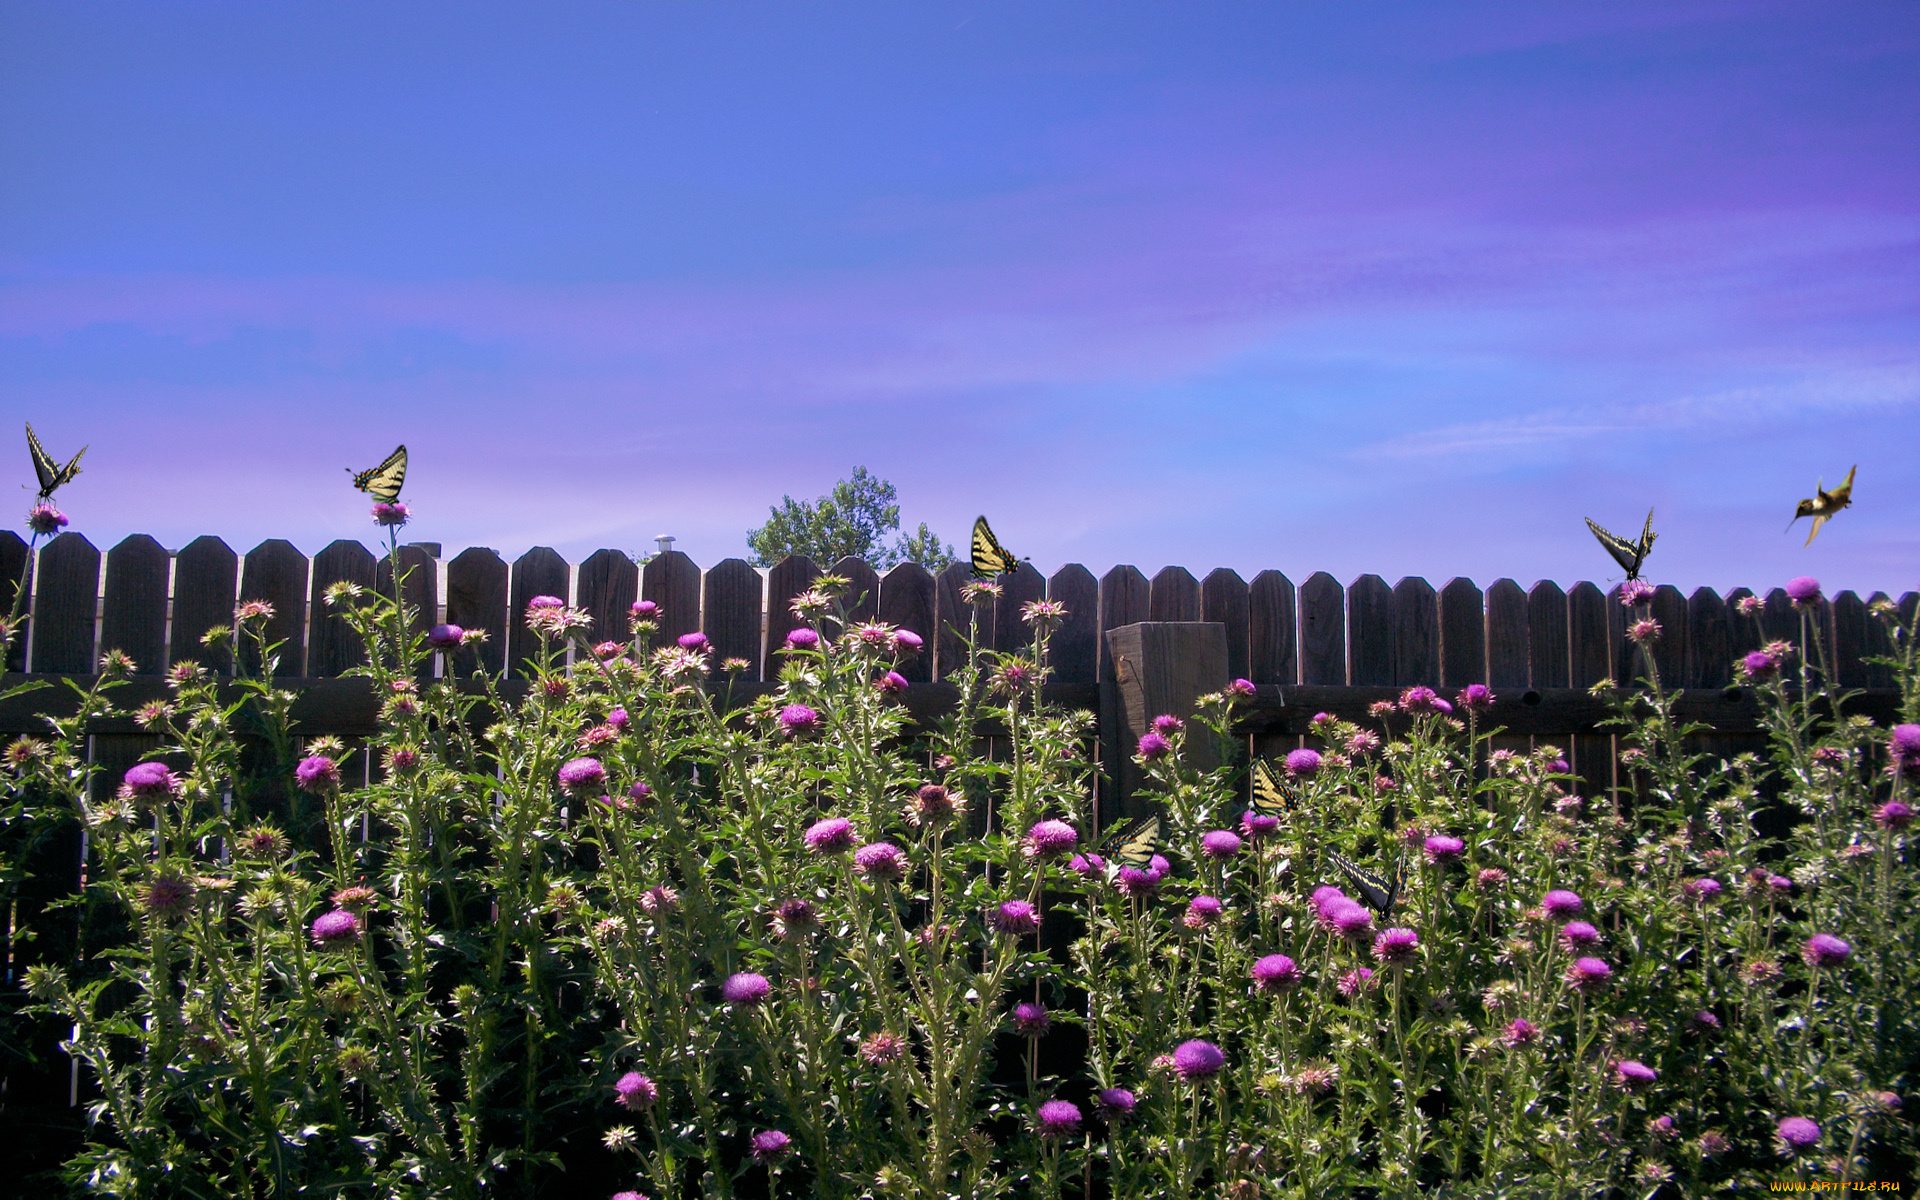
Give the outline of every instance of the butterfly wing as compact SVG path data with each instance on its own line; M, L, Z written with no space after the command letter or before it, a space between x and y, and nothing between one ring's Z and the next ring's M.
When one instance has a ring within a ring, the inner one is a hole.
M1636 544L1628 542L1600 526L1590 519L1585 519L1590 530L1600 543L1623 569L1628 572L1628 578L1635 578L1639 563Z
M54 462L44 449L33 430L30 423L26 423L26 432L29 444L30 453L39 483L39 496L47 497L57 485L58 471Z
M397 447L379 466L354 474L353 487L368 493L380 502L389 503L396 501L403 485L408 461L406 448L403 444Z
M1275 775L1265 759L1254 759L1251 787L1251 807L1257 815L1279 818L1295 808L1299 798L1299 791L1296 785Z
M1362 893L1367 903L1384 916L1389 913L1398 896L1403 876L1397 868L1391 885L1375 874L1360 867L1335 851L1327 851L1328 858Z
M1634 565L1629 571L1629 579L1637 578L1639 569L1651 551L1652 546L1658 535L1653 529L1652 524L1653 511L1650 507L1640 538L1634 545Z
M1158 816L1144 819L1127 829L1122 836L1124 840L1114 853L1115 867L1130 867L1140 870L1150 869L1152 859L1159 849L1161 825Z
M975 578L989 580L1016 569L1016 562L1001 545L992 532L984 515L976 519L973 529L971 548L971 569Z

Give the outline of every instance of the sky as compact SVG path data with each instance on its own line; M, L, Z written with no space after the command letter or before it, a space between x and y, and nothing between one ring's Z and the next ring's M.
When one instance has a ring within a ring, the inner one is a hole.
M746 552L744 536L784 496L815 497L860 465L898 486L903 520L961 542L977 513L1045 572L1066 563L1360 576L1579 581L1619 576L1581 519L1634 535L1651 506L1660 536L1646 574L1683 587L1770 587L1807 573L1836 590L1920 587L1920 8L1909 4L1395 4L1089 3L76 5L0 2L0 415L30 421L55 456L91 447L60 507L101 548L141 531L174 548L210 532L240 550L282 536L311 554L336 537L376 541L366 502L344 475L409 445L410 536L459 547L647 550L665 532L702 565ZM1858 465L1855 502L1808 548L1793 505ZM16 432L18 481L34 478Z

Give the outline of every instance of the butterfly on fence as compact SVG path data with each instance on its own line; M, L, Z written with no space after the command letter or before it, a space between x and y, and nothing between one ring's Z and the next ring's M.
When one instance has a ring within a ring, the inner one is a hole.
M971 570L975 579L990 580L1015 571L1022 560L1016 560L999 542L991 530L985 517L980 515L973 526L971 546Z
M38 500L49 500L57 488L71 481L80 472L79 463L89 447L84 446L63 466L59 466L44 448L28 422L26 428L30 452L39 485Z
M1262 816L1278 818L1284 816L1298 805L1301 793L1297 784L1275 774L1267 760L1255 758L1253 765L1251 787L1251 806L1254 813Z
M1404 876L1403 871L1396 865L1391 885L1384 881L1377 875L1358 866L1336 852L1329 850L1326 855L1338 869L1344 873L1361 892L1366 903L1384 916L1389 913L1399 894Z
M1812 517L1812 527L1805 545L1809 546L1826 521L1851 504L1851 490L1857 468L1857 463L1850 471L1844 482L1832 491L1824 490L1817 481L1815 498L1802 500L1798 503L1795 515L1788 528L1802 517Z
M1653 531L1651 522L1652 512L1650 508L1643 531L1638 539L1630 542L1608 531L1590 519L1586 519L1586 523L1595 537L1626 572L1626 580L1631 581L1639 579L1641 567L1658 535Z
M1109 876L1116 875L1120 868L1129 867L1143 871L1151 870L1152 860L1160 849L1161 821L1155 816L1138 821L1126 827L1117 836L1121 843L1113 852L1113 861L1109 868Z
M408 456L404 444L399 446L376 467L353 474L352 484L356 488L371 495L378 501L391 504L397 500L405 478Z

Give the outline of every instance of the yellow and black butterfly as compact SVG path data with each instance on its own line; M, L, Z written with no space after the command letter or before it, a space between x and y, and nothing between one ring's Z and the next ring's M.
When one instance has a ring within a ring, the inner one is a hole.
M79 463L88 447L84 446L62 468L45 450L28 422L26 430L31 455L39 484L38 500L48 500L59 487L69 482L80 472Z
M373 496L376 500L386 503L396 502L404 482L408 459L406 447L402 443L376 467L353 474L352 486Z
M1113 853L1113 861L1109 869L1111 874L1123 867L1131 867L1143 871L1151 869L1151 861L1160 848L1161 821L1157 816L1143 819L1126 828L1119 836L1121 843Z
M1276 775L1266 760L1255 758L1253 765L1251 787L1251 808L1258 815L1277 818L1282 817L1296 807L1300 799L1300 790L1297 784Z
M1626 572L1626 580L1632 581L1640 578L1640 569L1658 535L1651 528L1652 509L1650 509L1641 536L1635 541L1629 542L1598 525L1590 519L1586 519L1586 523L1595 537Z
M1390 885L1373 873L1358 866L1335 851L1328 850L1327 855L1334 865L1346 875L1362 893L1366 903L1384 916L1389 913L1399 894L1404 876L1402 870L1396 865L1393 879Z
M973 526L971 549L971 571L976 579L991 580L1001 575L1013 573L1024 559L1016 560L999 542L991 530L985 517L980 515Z
M1851 504L1851 491L1857 466L1851 468L1843 484L1831 491L1827 491L1817 483L1815 498L1801 500L1797 505L1796 514L1788 528L1802 517L1812 517L1812 527L1805 545L1809 546L1826 521Z

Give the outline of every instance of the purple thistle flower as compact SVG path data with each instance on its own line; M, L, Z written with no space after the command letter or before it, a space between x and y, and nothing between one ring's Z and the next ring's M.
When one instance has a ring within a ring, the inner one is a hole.
M1784 895L1790 894L1794 886L1794 881L1789 877L1777 875L1769 875L1766 881L1768 888L1773 892Z
M1613 1064L1613 1074L1617 1084L1627 1090L1637 1090L1653 1083L1658 1079L1658 1071L1636 1060L1624 1060Z
M1920 724L1902 724L1894 727L1889 738L1888 747L1889 755L1895 765L1904 769L1920 762Z
M1765 680L1774 677L1779 667L1779 661L1773 656L1763 651L1756 650L1747 653L1741 661L1743 672L1751 680Z
M1132 1113L1137 1103L1136 1098L1130 1090L1122 1088L1108 1088L1100 1091L1097 1096L1096 1110L1102 1118L1111 1123L1123 1118Z
M1336 989L1344 997L1350 999L1374 986L1374 972L1368 968L1360 967L1348 972L1340 977L1336 984Z
M1508 875L1504 870L1497 868L1484 868L1476 875L1476 888L1481 891L1491 891L1504 885L1508 879Z
M791 630L787 636L786 641L787 648L794 650L811 650L817 647L820 641L817 631L809 627L801 626Z
M1433 835L1424 840L1424 854L1428 862L1435 864L1442 864L1458 859L1464 851L1465 844L1462 839L1446 835Z
M1280 823L1278 817L1261 814L1250 810L1242 814L1240 825L1241 834L1248 840L1259 840L1276 832Z
M1605 982L1612 974L1610 966L1604 961L1596 957L1580 957L1566 971L1566 981L1578 992Z
M529 600L528 609L530 613L535 610L565 608L565 602L562 598L549 595L536 595Z
M1805 608L1818 603L1821 598L1821 588L1818 580L1809 576L1801 576L1788 581L1785 588L1786 593L1795 607Z
M451 650L459 647L466 631L461 626L453 624L437 624L428 631L427 639L429 647L436 650Z
M904 1055L907 1048L905 1039L889 1031L879 1031L862 1040L858 1048L858 1054L862 1061L871 1066L885 1066L897 1061Z
M1318 772L1322 764L1322 757L1319 752L1310 748L1300 748L1290 752L1285 758L1285 769L1290 776L1311 777Z
M1206 895L1199 895L1190 900L1182 921L1187 928L1197 930L1209 927L1218 921L1224 910L1222 902L1217 898Z
M1225 1065L1225 1057L1221 1049L1212 1043L1201 1040L1190 1040L1179 1045L1173 1052L1174 1068L1182 1079L1193 1080L1211 1077L1219 1072Z
M1682 890L1689 897L1703 903L1715 899L1724 889L1718 880L1707 877L1687 880L1683 883Z
M164 763L145 762L128 769L123 777L123 787L132 795L138 797L155 797L177 794L180 787L178 779Z
M638 1072L629 1072L622 1076L614 1085L618 1103L629 1110L644 1111L651 1107L657 1099L657 1086L646 1076Z
M1718 1031L1721 1027L1721 1023L1718 1017L1710 1010L1703 1009L1696 1012L1690 1020L1697 1030L1704 1033Z
M1383 964L1398 965L1411 961L1416 955L1419 944L1417 933L1410 928L1394 927L1383 931L1374 939L1373 952L1375 958Z
M1019 900L1011 900L1000 904L989 912L988 923L995 931L1004 935L1017 936L1033 933L1040 928L1040 916L1031 903Z
M1560 939L1563 946L1570 952L1591 948L1600 942L1601 936L1596 927L1586 921L1570 921L1561 930Z
M1350 901L1332 904L1322 911L1326 921L1341 935L1351 938L1360 938L1372 930L1372 915L1365 907Z
M558 781L561 787L572 795L590 795L604 790L607 777L606 769L597 759L590 757L580 757L568 761L558 770Z
M410 518L410 510L404 502L378 502L372 506L372 519L381 527L395 527L404 526Z
M1516 1018L1508 1026L1503 1036L1503 1040L1510 1047L1518 1047L1530 1044L1539 1038L1540 1031L1537 1026L1524 1018Z
M909 681L897 671L890 670L874 681L874 687L884 695L901 695L909 688Z
M1163 714L1153 718L1152 724L1155 731L1170 736L1174 733L1184 729L1185 725L1184 720L1169 714Z
M296 782L300 789L312 793L319 793L337 787L340 781L339 767L326 755L312 755L305 758L296 766L295 773Z
M1315 734L1324 734L1327 728L1336 723L1337 719L1332 714L1323 711L1315 714L1310 721L1310 727Z
M344 909L335 909L316 918L311 925L310 932L312 940L319 946L333 946L342 944L358 939L363 926L360 917L352 911Z
M1653 618L1646 618L1633 623L1627 630L1627 639L1635 644L1644 646L1660 639L1663 634L1662 626Z
M1044 819L1034 824L1027 834L1026 849L1029 856L1041 859L1055 858L1073 849L1078 841L1077 831L1069 823L1056 819Z
M1040 1136L1050 1138L1064 1137L1078 1131L1083 1117L1077 1106L1065 1100L1053 1100L1042 1104L1037 1111L1036 1124Z
M1214 830L1204 835L1200 842L1203 855L1212 860L1222 860L1232 857L1240 850L1242 842L1239 836L1228 830Z
M1399 701L1399 706L1403 712L1414 714L1436 711L1436 706L1439 702L1436 693L1430 688L1423 686L1416 686L1404 690Z
M804 898L791 898L779 903L774 912L774 924L777 934L784 939L796 940L804 937L818 927L819 922L812 903Z
M756 1006L767 999L771 992L771 982L763 975L755 973L737 973L728 977L722 985L722 995L725 1002L748 1007Z
M1812 936L1803 945L1801 956L1808 966L1817 968L1838 966L1850 956L1852 948L1848 942L1830 934L1820 933Z
M1138 757L1151 761L1165 757L1172 749L1171 742L1159 732L1149 732L1140 737L1137 748Z
M1456 696L1454 704L1471 712L1479 713L1489 711L1493 706L1496 697L1486 685L1476 683L1465 686Z
M637 621L653 620L659 612L659 606L655 601L642 599L634 601L630 606L630 618Z
M1296 962L1286 955L1276 954L1263 957L1253 964L1251 974L1256 990L1275 993L1283 993L1298 985L1302 974Z
M918 824L932 825L942 823L954 816L958 806L948 789L942 785L929 783L918 788L912 803L911 818Z
M1630 609L1644 603L1650 602L1656 591L1655 587L1646 580L1629 580L1622 585L1620 601L1622 606Z
M1068 869L1085 879L1094 879L1104 874L1106 863L1102 856L1075 854L1068 864Z
M178 874L163 874L155 877L148 885L144 898L144 903L149 912L164 918L176 917L184 914L194 893L193 885Z
M610 1200L649 1200L644 1194L634 1190L627 1190L615 1193L611 1196Z
M1809 1150L1818 1145L1822 1135L1820 1127L1812 1120L1798 1116L1784 1118L1778 1122L1776 1129L1777 1140L1782 1154L1791 1155Z
M763 1164L777 1163L786 1157L791 1151L791 1138L784 1132L777 1130L764 1130L755 1133L750 1140L751 1154L754 1160Z
M1049 1030L1051 1023L1050 1015L1044 1006L1034 1002L1023 1002L1014 1007L1012 1014L1016 1031L1023 1036L1035 1037L1043 1035Z
M43 502L36 505L30 510L27 520L29 529L36 535L46 535L58 533L61 528L69 524L69 518L50 503Z
M842 853L852 849L856 845L857 838L851 821L845 818L826 818L814 823L805 831L804 840L809 850L817 854Z
M1242 678L1236 678L1227 687L1226 691L1232 695L1244 698L1253 697L1257 691L1256 687L1250 680Z
M703 654L711 651L711 645L707 636L702 632L696 631L682 635L676 639L676 644L681 648L690 652Z
M783 707L778 716L778 722L783 733L790 737L800 737L812 734L818 728L820 721L820 714L810 706L795 703Z
M924 646L923 639L915 632L905 629L896 629L893 634L893 642L897 653L906 654L918 653Z
M1571 765L1563 758L1558 758L1551 761L1546 765L1545 770L1548 774L1557 775L1566 775L1571 773Z
M1564 921L1584 911L1584 900L1574 892L1563 889L1554 889L1546 893L1541 902L1541 908L1552 918Z
M904 877L906 868L906 855L901 848L890 843L881 842L862 846L853 853L853 865L855 869L870 879L880 882L897 882Z
M1911 806L1901 801L1891 800L1882 805L1874 811L1873 818L1881 827L1891 829L1904 829L1912 822L1913 810Z

